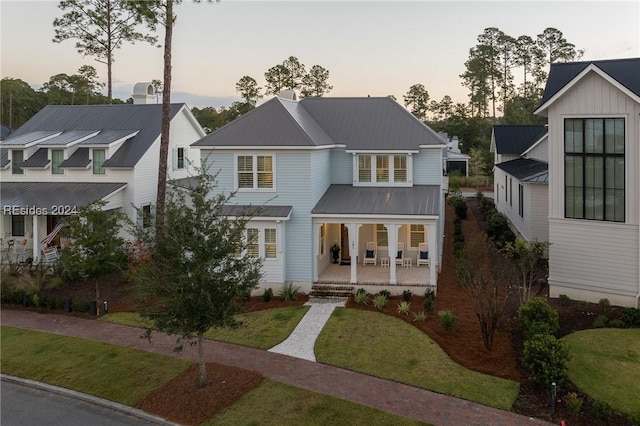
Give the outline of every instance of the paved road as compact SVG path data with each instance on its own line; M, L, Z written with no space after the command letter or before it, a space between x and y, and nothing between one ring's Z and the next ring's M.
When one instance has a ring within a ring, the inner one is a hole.
M78 398L49 390L2 379L0 383L0 423L4 426L65 425L66 426L132 426L153 424L149 420L138 417L100 405L95 404Z

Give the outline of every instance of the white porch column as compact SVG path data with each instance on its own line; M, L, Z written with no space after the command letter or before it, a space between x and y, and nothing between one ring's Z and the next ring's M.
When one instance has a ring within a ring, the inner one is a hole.
M397 233L398 235L398 225L394 223L385 223L384 225L387 230L388 242L389 269L389 283L393 285L397 284L396 267L397 244L398 242Z
M313 252L312 273L312 282L317 282L319 274L318 268L319 252L319 239L320 229L323 223L316 223L314 222L312 226L312 233L313 231L312 240L313 247L312 254Z
M357 284L357 276L359 237L359 229L361 224L351 223L346 225L348 230L349 238L349 243L351 260L350 271L350 284Z
M40 248L39 225L39 215L32 215L32 231L33 241L32 239L33 252L32 257L35 264L40 258Z
M427 224L428 235L429 265L429 283L432 285L437 285L437 271L439 270L438 255L439 249L437 245L437 228L436 224Z

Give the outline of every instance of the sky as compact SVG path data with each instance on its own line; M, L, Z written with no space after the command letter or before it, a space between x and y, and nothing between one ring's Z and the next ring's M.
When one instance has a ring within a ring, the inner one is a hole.
M640 57L640 0L612 1L345 1L302 0L296 1L255 1L223 0L217 3L195 3L185 0L174 9L177 15L173 44L172 102L186 102L190 107L227 106L239 99L234 86L243 75L250 75L264 88L264 72L292 55L308 68L319 64L330 71L329 83L335 87L327 96L395 96L400 103L412 84L423 84L432 99L439 100L447 94L456 102L468 102L468 90L462 86L459 75L463 73L470 49L477 44L477 38L487 27L495 27L515 38L521 35L536 36L549 27L558 28L569 42L585 51L582 61ZM76 52L74 40L53 43L53 20L63 14L56 1L0 0L0 76L21 79L37 89L52 76L60 73L75 74L82 65L94 65L100 79L106 82L106 66ZM125 99L131 96L134 84L162 78L163 66L162 49L144 43L126 44L116 52L113 70L114 97Z

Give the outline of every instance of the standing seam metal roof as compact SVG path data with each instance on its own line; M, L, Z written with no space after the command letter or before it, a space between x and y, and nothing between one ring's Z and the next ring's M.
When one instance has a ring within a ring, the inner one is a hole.
M418 150L421 145L444 146L444 141L432 130L417 119L393 100L388 98L306 98L298 102L278 98L274 98L237 119L206 136L192 145L197 147L216 146L223 147L250 146L269 147L276 146L321 146L337 144L344 144L348 150Z
M547 126L542 125L494 125L493 130L497 154L507 154L520 155L528 149L548 132Z
M40 148L25 161L22 162L19 166L23 168L44 168L50 161L48 158L48 148Z
M531 159L520 158L498 164L495 165L500 169L522 181L523 180L537 181L540 174L548 173L548 163Z
M350 185L331 185L312 210L312 214L378 215L405 216L409 215L414 216L440 216L440 203L441 195L439 185L415 185L411 187L354 187Z
M81 207L106 197L124 187L126 183L46 182L0 182L0 189L2 196L0 200L0 208L10 207L50 209L54 206L74 206Z

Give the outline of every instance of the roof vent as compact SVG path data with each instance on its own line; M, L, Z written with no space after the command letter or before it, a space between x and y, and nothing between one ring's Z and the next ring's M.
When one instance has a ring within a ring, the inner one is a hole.
M134 85L133 94L133 104L150 104L157 103L157 99L153 85L149 82L142 82Z

